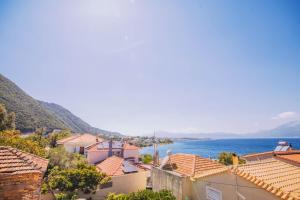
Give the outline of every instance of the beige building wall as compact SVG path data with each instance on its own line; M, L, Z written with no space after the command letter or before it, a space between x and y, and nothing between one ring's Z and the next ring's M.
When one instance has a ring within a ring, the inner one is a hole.
M191 194L190 189L190 184L188 179L187 178L173 172L165 171L158 168L153 167L152 170L151 176L152 180L152 187L154 191L158 191L164 189L170 190L173 194L178 200L183 200L187 197L189 198Z
M188 177L184 177L172 172L168 171L161 170L157 168L153 168L152 172L152 176L153 190L158 191L162 189L167 189L172 191L173 195L179 200L208 200L207 195L207 188L221 193L221 197L220 200L279 200L279 198L263 189L258 187L254 183L249 182L244 179L229 172L226 172L203 178L198 179L193 181Z
M88 151L86 152L87 156L87 159L88 163L93 164L94 164L101 161L105 160L108 156L108 151Z
M221 192L222 200L275 200L279 199L274 195L270 193L250 182L249 182L242 178L228 172L218 174L197 180L192 182L192 200L207 200L207 194L206 190L207 186Z
M124 150L124 158L128 158L131 157L135 158L135 162L138 162L139 156L139 150Z
M92 197L92 199L105 199L106 196L110 193L127 193L136 192L140 190L146 189L146 185L147 181L146 171L142 171L142 172L127 174L119 176L116 176L112 177L112 187L107 188L103 189L98 189L95 194L86 194L80 193L79 196L81 198L85 198Z

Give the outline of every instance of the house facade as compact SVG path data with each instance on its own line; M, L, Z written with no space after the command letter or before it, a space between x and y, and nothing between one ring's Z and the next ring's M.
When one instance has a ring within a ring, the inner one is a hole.
M89 146L85 148L85 153L87 160L90 164L94 164L102 161L109 157L114 156L122 157L123 158L127 160L129 160L135 163L137 163L139 158L139 148L133 145L131 145L127 143L119 141L111 141L113 140L109 141L98 142Z
M0 200L18 200L16 199L24 200L39 200L41 197L41 186L42 180L48 164L48 160L39 157L31 154L20 151L20 150L9 147L4 146L0 146Z
M97 136L85 133L86 134L75 134L71 136L57 141L57 145L60 146L58 145L64 146L65 150L71 153L77 153L84 154L85 152L85 147L89 146L103 140Z
M108 176L111 177L111 181L107 184L101 187L97 190L95 194L84 194L80 193L80 198L87 198L92 197L92 199L105 199L105 196L112 192L115 193L125 193L136 192L140 190L146 189L147 181L147 175L148 171L144 168L142 168L135 164L130 161L128 161L123 158L114 155L107 158L103 161L96 165L97 170L104 173Z
M156 191L163 189L171 190L178 200L261 200L272 200L277 199L300 200L300 178L299 167L275 159L271 159L233 167L227 167L208 159L202 158L198 156L187 154L175 154L169 156L168 161L162 166L152 168L152 175L153 190Z

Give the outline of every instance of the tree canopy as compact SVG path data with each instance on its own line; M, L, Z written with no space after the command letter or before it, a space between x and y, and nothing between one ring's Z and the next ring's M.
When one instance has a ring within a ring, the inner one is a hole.
M176 200L175 196L169 191L167 190L163 190L156 192L155 192L151 190L140 190L142 191L135 192L128 194L119 194L111 193L107 196L106 200Z
M153 158L151 154L143 154L141 157L142 162L145 164L150 164L153 160Z
M223 164L226 165L232 165L233 163L232 158L234 154L235 156L235 153L229 152L221 152L218 157L218 161ZM239 160L239 164L241 164L245 163L245 161L240 159Z
M14 130L15 128L15 113L13 112L8 113L4 105L2 104L0 104L0 131L7 130Z

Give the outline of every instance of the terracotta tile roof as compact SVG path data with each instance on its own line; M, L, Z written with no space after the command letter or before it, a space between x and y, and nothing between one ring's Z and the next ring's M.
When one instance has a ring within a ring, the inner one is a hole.
M115 156L111 156L98 164L96 164L96 168L100 171L106 173L106 175L111 176L117 176L124 175L123 166L124 161L126 162L123 158ZM130 165L132 165L136 167L138 171L146 171L149 169L145 169L141 166L130 163Z
M300 150L296 150L292 149L294 150L284 151L271 151L258 153L248 154L241 157L244 158L250 158L262 156L267 155L271 155L269 156L276 155L283 155L296 154L300 154Z
M210 175L222 172L228 171L227 167L215 161L195 155L191 154L185 154L177 153L179 154L174 154L169 156L169 159L166 164L163 168L164 169L177 172L178 173L185 176L189 176L193 178L199 178Z
M61 139L57 141L57 144L63 144L68 141L72 140L80 136L81 135L77 135L76 133L76 135L72 135L68 137Z
M40 173L44 173L46 171L48 164L48 160L28 153L23 152L17 149L5 146L0 146L0 174L3 173L15 174L30 173L36 172Z
M62 139L57 141L57 144L72 143L77 143L89 141L94 141L96 143L97 138L99 140L97 141L102 141L102 139L94 135L89 134L87 133L83 134L79 135L80 134L73 135L69 137L65 138Z
M122 175L124 174L122 170L122 164L124 160L125 159L115 156L113 156L106 159L99 164L96 165L97 169L102 172L106 173L106 175L111 176L115 176Z
M288 155L277 155L278 158L289 161L294 162L300 164L300 154L290 154Z
M96 151L97 149L97 145L101 142L97 142L93 144L86 147L84 148L88 151Z
M264 152L258 153L248 154L241 157L243 158L250 158L259 156L268 155L272 155L275 153L272 151L267 151L269 152Z
M134 145L131 145L127 143L125 143L123 147L124 150L139 150L140 148Z
M286 163L272 158L268 159L262 161L252 162L251 163L235 167L234 172L241 177L242 177L273 194L282 199L289 200L300 200L300 168L296 166Z

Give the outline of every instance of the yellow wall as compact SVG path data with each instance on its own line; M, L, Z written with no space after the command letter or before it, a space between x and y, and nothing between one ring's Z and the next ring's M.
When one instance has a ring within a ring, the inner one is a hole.
M103 189L98 189L95 194L86 194L80 193L79 197L84 198L92 197L94 199L104 199L106 195L108 195L110 192L115 193L125 193L136 192L140 190L146 189L146 185L147 181L146 171L142 171L142 172L128 174L120 176L116 176L112 177L112 187L107 188Z
M256 185L230 173L231 172L226 172L203 178L193 181L191 181L189 177L184 177L177 174L173 172L162 170L158 168L152 168L152 176L153 190L158 191L162 189L167 189L171 191L175 197L179 200L207 200L206 193L206 186L208 186L218 190L222 192L222 200L244 200L238 196L238 193L244 197L245 197L245 200L275 200L279 199L274 195L270 193L265 190L258 187Z
M200 179L192 182L192 200L207 200L206 195L206 186L208 186L218 190L222 192L222 200L244 200L238 196L238 193L242 195L247 200L275 200L279 199L274 195L258 187L254 183L249 182L242 178L226 172L226 173L219 174ZM238 187L235 186L238 185Z

